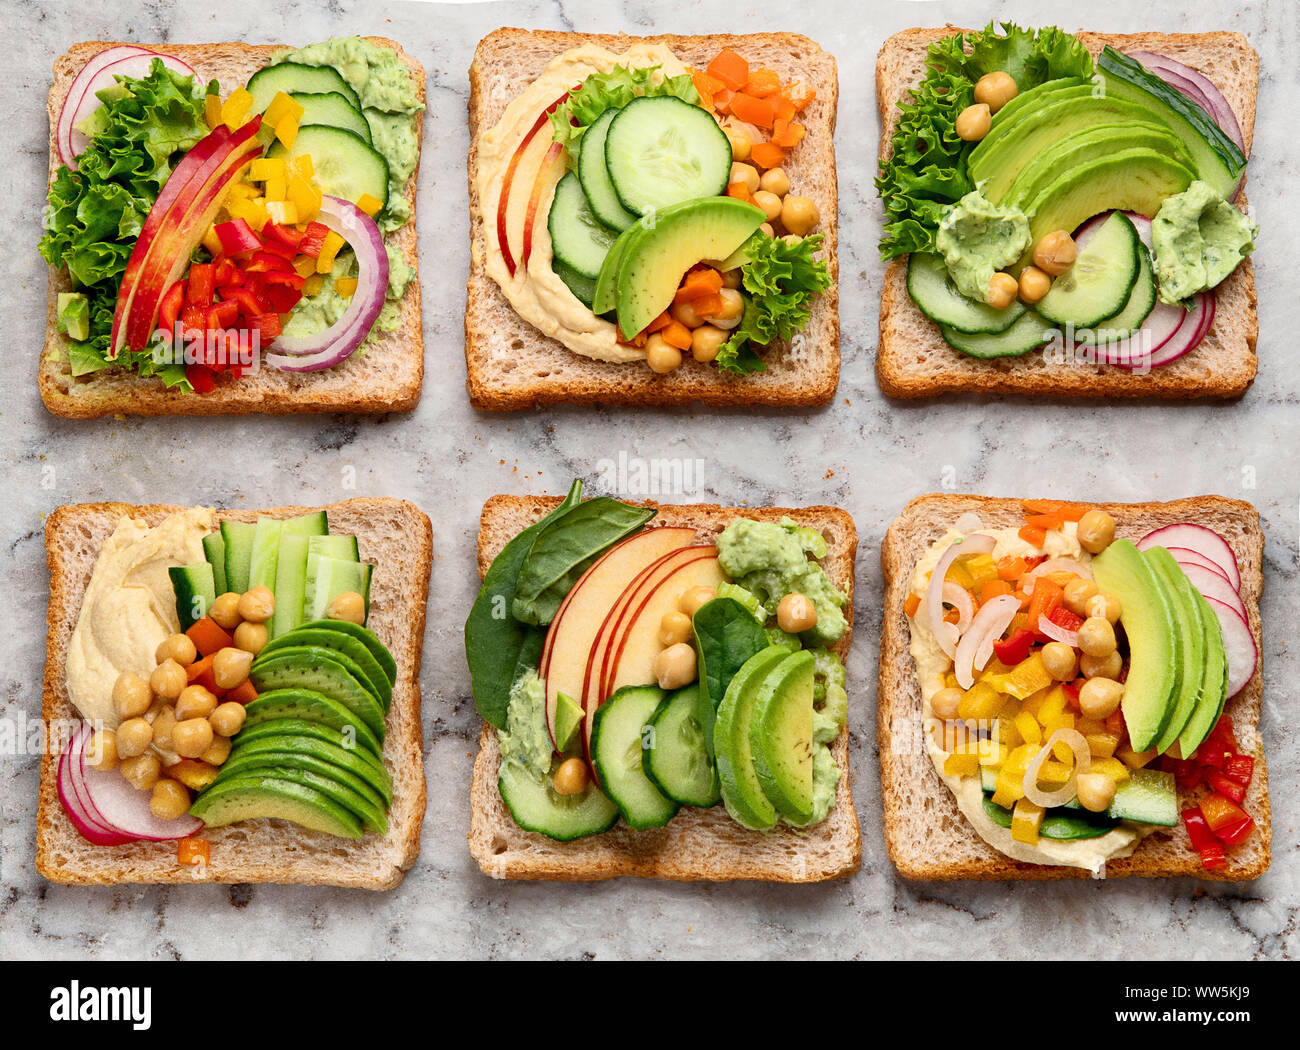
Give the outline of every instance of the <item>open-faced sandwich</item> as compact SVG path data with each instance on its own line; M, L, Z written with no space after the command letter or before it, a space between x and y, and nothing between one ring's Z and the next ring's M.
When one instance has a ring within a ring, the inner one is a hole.
M889 262L882 301L877 371L882 388L891 396L916 397L963 391L1130 397L1231 397L1242 393L1255 378L1257 321L1251 255L1259 230L1241 193L1253 134L1258 57L1243 35L1230 33L1108 35L990 25L981 31L911 30L887 39L878 56L877 85L883 128L878 188L885 211L880 256Z
M1166 503L1096 505L929 495L912 501L889 529L882 551L886 590L879 696L879 731L886 838L891 856L904 877L920 879L988 879L1191 875L1226 880L1255 879L1269 866L1271 832L1266 768L1259 730L1262 688L1258 664L1263 543L1257 512L1247 503L1209 496Z
M50 180L40 252L50 267L47 337L38 372L42 398L53 413L65 416L386 411L412 408L420 394L423 360L414 209L424 104L424 70L390 39L352 37L297 48L237 44L142 46L91 42L76 45L56 61L50 99Z
M45 529L51 585L43 714L50 743L43 754L37 838L37 868L52 881L78 884L138 882L298 882L385 889L397 884L416 858L425 803L418 679L432 541L429 520L410 503L384 499L356 499L320 508L282 508L261 513L121 504L68 505L55 511Z
M485 722L474 767L470 850L485 873L499 878L585 880L632 876L687 880L819 881L851 874L860 864L860 838L849 785L844 658L849 644L856 531L847 513L827 506L800 510L631 505L605 496L584 500L577 481L564 500L496 496L484 507L479 538L480 593L466 624L466 649L476 704Z
M835 60L806 38L785 34L640 38L502 29L480 41L471 70L469 173L472 259L466 310L467 383L475 407L506 410L559 401L640 404L822 404L834 396L839 366L836 278L836 184L833 143L837 88Z

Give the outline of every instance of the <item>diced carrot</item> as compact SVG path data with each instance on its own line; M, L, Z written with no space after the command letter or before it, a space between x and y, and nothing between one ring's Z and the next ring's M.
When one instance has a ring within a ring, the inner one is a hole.
M803 125L791 123L778 117L775 122L772 139L773 143L786 149L792 149L797 146L807 132Z
M187 679L188 683L201 685L220 699L224 697L227 691L219 687L215 679L214 665L215 653L204 657L186 668Z
M1070 522L1078 522L1091 508L1085 505L1079 504L1066 504L1061 507L1060 513L1063 521Z
M1039 577L1034 582L1034 587L1027 610L1027 616L1030 629L1037 631L1037 627L1040 616L1047 616L1060 605L1063 599L1063 593L1062 589L1043 577Z
M1030 600L1030 596L1020 589L1017 589L1013 592L1013 596L1018 600L1020 609L1023 610L1027 609Z
M780 146L770 142L755 143L751 149L751 159L761 168L768 169L779 167L785 160L785 152Z
M660 332L674 322L673 319L666 310L659 315L648 325L644 331L646 335Z
M697 315L703 318L711 317L723 313L726 308L726 304L719 292L702 297L693 301L693 306Z
M715 92L712 98L714 108L718 113L726 115L730 114L732 103L734 99L734 92L730 89L725 87Z
M692 334L690 328L678 321L674 320L659 333L668 344L680 350L690 349L692 342Z
M792 98L793 103L797 112L802 112L816 97L816 90L812 88L808 88L806 93Z
M734 91L743 88L750 78L748 61L729 48L724 48L707 67L708 74L719 80L728 88Z
M908 595L904 607L906 615L911 616L915 616L921 600L919 596L914 593Z
M712 108L714 93L723 86L720 81L699 70L692 70L692 78L694 85L706 108Z
M232 647L234 643L232 636L223 629L209 616L205 616L194 623L185 633L194 643L199 654L203 656L207 656L216 652L221 648Z
M674 303L679 303L696 300L719 292L722 286L722 274L712 267L693 270L689 272L674 297Z
M207 865L210 861L210 842L204 839L189 837L178 839L177 846L177 860L180 865L189 867L199 864Z
M1022 508L1026 514L1052 513L1059 511L1064 504L1060 501L1054 500L1034 500L1021 500Z
M1026 559L1006 557L999 560L996 564L997 571L1000 579L1008 581L1014 581L1020 579L1027 570Z
M794 103L785 96L779 96L773 99L774 109L774 113L777 120L784 120L788 122L793 120L797 113Z
M1039 528L1045 531L1051 531L1059 529L1064 521L1058 513L1046 513L1042 514L1026 515L1026 525L1033 528Z
M1018 536L1026 542L1036 547L1040 547L1045 543L1046 537L1046 531L1039 527L1026 525L1018 530Z
M246 679L242 684L227 692L224 699L246 705L256 699L258 694L250 679Z
M727 185L726 195L730 197L744 201L748 203L752 203L752 197L746 184L742 182L734 182Z
M775 117L774 106L770 100L756 98L742 92L737 92L731 102L731 111L738 119L765 129L772 129Z
M1013 589L1010 583L1004 580L987 580L982 586L979 598L981 605L995 597L1011 594Z
M768 98L779 94L781 88L779 75L772 69L757 69L750 72L749 78L744 87L746 93L757 98Z

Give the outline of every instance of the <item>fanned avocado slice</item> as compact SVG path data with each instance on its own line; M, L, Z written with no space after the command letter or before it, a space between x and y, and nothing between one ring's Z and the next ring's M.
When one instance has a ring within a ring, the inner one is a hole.
M259 777L231 778L220 785L215 783L201 794L191 807L191 814L213 828L249 820L267 818L287 820L307 828L350 839L361 838L364 833L361 821L349 810L314 788L282 777Z
M258 698L245 706L246 718L243 729L236 739L244 737L254 728L264 723L286 719L313 721L341 733L377 756L383 754L380 740L363 720L339 701L313 690L301 688L282 688L262 692Z
M363 684L379 699L386 713L391 705L392 683L367 646L351 634L318 627L298 627L268 642L259 655L264 655L288 648L304 646L335 650L345 656L355 664L363 677Z
M387 805L375 790L358 777L328 763L299 752L283 751L252 753L238 758L234 756L223 766L212 787L237 780L271 778L286 780L318 791L359 818L366 830L384 834L387 830Z
M309 689L333 698L355 713L381 741L385 733L385 712L380 701L365 684L365 675L354 661L336 650L312 646L292 646L262 654L251 664L250 677L258 691L283 688Z
M347 621L324 619L303 623L298 629L326 629L355 638L368 648L388 679L391 686L396 684L396 662L390 651L371 630L366 627Z
M281 734L273 733L246 740L240 735L235 738L234 746L226 764L221 767L223 772L235 763L258 756L284 753L303 756L312 761L336 768L360 781L385 805L392 801L392 781L386 770L379 766L364 752L357 749L348 750L314 737L287 733ZM265 723L273 727L277 723Z

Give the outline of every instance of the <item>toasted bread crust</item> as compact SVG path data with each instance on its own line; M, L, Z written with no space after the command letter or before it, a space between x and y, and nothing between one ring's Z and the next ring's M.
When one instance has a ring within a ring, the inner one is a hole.
M1091 877L1084 869L1016 862L983 843L960 812L951 793L938 776L920 738L921 691L910 649L910 630L903 608L915 563L956 518L967 511L979 514L986 526L1003 527L1024 522L1021 500L935 494L912 499L890 526L880 549L885 588L879 670L877 738L880 757L885 840L891 859L903 877L916 880L1049 880ZM1248 685L1226 704L1243 749L1256 755L1255 773L1245 804L1259 828L1251 843L1228 852L1228 866L1220 871L1203 870L1183 826L1159 831L1143 840L1132 856L1107 861L1106 878L1183 876L1226 881L1247 881L1261 876L1270 863L1272 831L1266 762L1258 727L1262 704L1262 676L1259 667ZM1217 529L1233 547L1242 572L1241 594L1257 646L1262 638L1258 604L1263 587L1263 538L1258 513L1251 504L1216 496L1202 496L1167 503L1100 504L1116 518L1118 535L1135 540L1154 528L1183 521L1198 522Z
M399 248L414 273L402 299L399 325L393 332L377 333L364 354L355 354L334 369L299 375L266 368L235 381L221 383L213 392L202 396L166 390L158 379L146 379L115 368L73 379L65 357L65 339L57 329L57 294L73 288L69 276L59 268L49 267L46 337L38 366L38 388L49 412L65 418L96 418L112 414L131 414L139 416L281 414L336 412L377 413L412 410L418 402L423 382L424 354L416 218L418 163L403 193L411 208L411 220L384 240ZM249 76L286 45L231 43L133 45L176 56L197 69L200 80L218 79L224 93L244 84ZM55 60L47 109L50 123L49 176L51 182L58 168L57 123L62 104L78 72L93 55L121 43L89 40L75 45ZM372 44L392 48L412 73L421 102L426 101L424 67L395 41L381 37L365 37ZM422 121L417 127L417 141L422 141Z
M1222 399L1242 396L1256 377L1258 326L1256 289L1252 262L1247 258L1216 291L1217 311L1209 333L1195 350L1176 361L1139 376L1111 366L1046 362L1041 353L996 360L976 360L948 346L936 326L917 309L906 289L906 257L887 265L882 295L876 377L883 392L894 398L922 398L965 392L984 394L1009 393L1066 398L1091 397L1170 399ZM1079 39L1095 54L1108 44L1122 50L1148 50L1162 53L1200 69L1220 87L1237 114L1249 156L1255 119L1259 62L1257 53L1243 34L1228 32L1188 34L1109 34L1079 32ZM891 36L880 48L876 69L877 102L882 124L880 158L890 157L899 101L916 82L931 42L965 30L950 25L940 29L913 28Z
M471 403L480 410L503 411L559 403L638 405L780 405L798 407L826 404L835 396L839 373L837 177L833 141L838 93L836 60L807 37L785 33L691 36L669 34L640 37L617 34L587 34L503 28L480 40L470 71L469 122L472 142L467 161L471 219L471 258L465 323L467 387ZM787 348L773 347L765 356L768 372L742 378L720 375L715 368L688 360L671 375L655 376L643 363L617 364L582 358L517 316L498 286L485 272L486 241L476 188L479 135L493 125L520 84L533 81L553 57L588 42L619 52L638 42L665 44L689 64L703 66L725 45L792 76L801 76L817 90L817 99L800 115L809 132L786 166L795 185L820 198L826 261L835 284L817 301L797 357Z

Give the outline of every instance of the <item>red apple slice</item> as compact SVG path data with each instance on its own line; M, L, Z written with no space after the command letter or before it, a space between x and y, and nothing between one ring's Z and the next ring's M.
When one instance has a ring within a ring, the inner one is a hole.
M550 626L539 665L539 673L546 683L546 720L552 743L556 744L556 713L559 693L563 692L576 702L581 702L588 660L596 637L612 606L641 571L670 551L685 547L695 539L695 531L689 528L661 527L642 531L614 546L589 567L569 591Z
M531 256L534 231L539 214L541 201L545 198L548 189L553 190L565 173L565 163L563 159L563 147L558 143L552 143L543 158L530 195L524 221L521 257L521 266L527 267Z
M512 156L503 179L497 210L497 238L509 275L513 277L517 268L509 243L507 219L511 192L515 176L525 154L541 129L548 124L550 115L569 98L570 92L566 92L543 111L525 135Z

